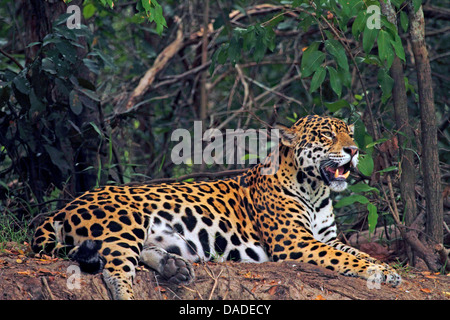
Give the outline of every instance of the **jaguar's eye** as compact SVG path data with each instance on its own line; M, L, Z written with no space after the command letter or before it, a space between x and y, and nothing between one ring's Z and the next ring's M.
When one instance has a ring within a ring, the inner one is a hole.
M335 135L334 132L328 131L323 131L325 132L321 132L321 135L328 139L333 139Z

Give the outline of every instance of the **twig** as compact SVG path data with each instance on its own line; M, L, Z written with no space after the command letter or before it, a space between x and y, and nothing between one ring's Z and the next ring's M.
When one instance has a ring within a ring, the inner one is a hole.
M49 295L50 300L56 300L48 284L46 277L42 277L41 280L41 281L43 285L47 291Z
M94 278L92 282L95 288L102 298L104 300L110 300L108 296L107 295L105 296L104 292L98 285L96 280L95 282L96 278L95 280Z
M161 79L165 79L165 81L162 81L152 87L152 89L157 89L165 85L169 85L179 81L180 80L191 75L193 75L203 71L209 67L211 63L211 59L205 63L195 68L189 70L183 73L171 76L162 77Z
M236 65L236 69L238 73L239 77L244 88L244 98L243 100L241 109L242 109L246 108L247 102L249 95L249 88L248 84L245 80L246 76L244 76L244 75L241 68L237 63Z
M8 58L12 61L22 70L24 70L24 67L20 64L21 63L17 61L19 60L17 60L12 56L6 52L4 50L0 48L0 53L7 57Z
M156 287L158 290L157 289L159 296L159 300L162 300L163 298L161 292L160 285L158 281L156 273L153 273L154 278L156 283Z
M244 97L241 108L237 110L217 127L219 130L226 126L230 121L234 119L237 115L245 110L247 106L247 102L249 95L249 88L248 84L245 80L245 76L244 76L241 68L237 63L235 67L236 68L238 75L239 78L244 88Z
M208 300L211 300L212 298L212 296L216 288L218 281L219 278L222 273L223 269L222 268L216 278L215 276L214 279L213 277L214 281L213 287L208 298Z
M251 294L254 299L257 300L261 300L256 296L255 295L251 290L250 290L242 284L239 285L246 291Z
M263 97L269 93L272 93L279 96L284 99L290 102L293 102L303 107L303 103L296 99L285 95L275 90L301 78L301 75L297 75L279 84L273 88L270 88L255 80L247 76L245 76L246 79L265 90L266 90L266 92L261 94L255 98L255 100L259 100Z

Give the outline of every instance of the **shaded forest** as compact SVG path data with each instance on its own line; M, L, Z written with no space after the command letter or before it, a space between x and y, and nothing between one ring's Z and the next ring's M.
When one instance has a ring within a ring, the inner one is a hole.
M176 165L172 160L172 151L177 142L171 137L175 129L185 129L194 134L194 121L200 121L203 129L271 129L277 122L289 126L300 117L311 114L330 115L355 124L355 140L361 151L357 172L351 173L349 190L334 195L339 234L343 240L401 268L417 267L428 272L445 274L449 270L450 224L450 137L449 80L450 10L444 1L309 1L148 1L74 0L67 3L62 1L0 0L0 253L11 255L10 243L27 244L38 221L85 191L101 185L219 178L233 175L250 166L258 156L248 150L239 163L194 164L192 159Z

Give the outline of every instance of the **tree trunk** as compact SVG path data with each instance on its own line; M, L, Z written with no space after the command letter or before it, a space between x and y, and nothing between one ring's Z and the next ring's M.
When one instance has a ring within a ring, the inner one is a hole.
M423 176L426 201L426 233L435 243L440 244L443 242L443 204L441 190L441 177L439 165L437 138L436 113L434 105L431 71L425 40L425 25L422 7L415 12L412 4L408 3L410 26L410 35L415 62L417 75L421 120L421 137L422 147L421 164Z
M207 78L208 70L204 70L201 76L201 99L200 114L200 118L205 126L206 125L205 121L206 121L208 106L208 97L207 82ZM207 63L208 36L209 14L209 0L205 1L204 13L203 36L201 61L203 65Z
M417 211L416 207L415 190L416 179L415 177L414 154L412 150L412 139L414 135L413 131L409 123L409 119L406 90L402 63L399 58L395 55L390 71L394 82L394 86L392 92L394 104L394 109L396 129L402 133L397 135L400 149L399 169L401 173L400 178L400 184L401 196L404 207L405 222L406 226L410 227L416 219ZM382 13L387 16L388 21L397 26L397 18L394 9L388 0L386 3L380 2ZM410 263L415 266L414 252L407 243L407 251Z
M30 155L30 173L27 179L38 201L43 201L44 192L53 184L72 195L87 190L96 184L97 178L97 170L86 170L89 166L97 167L98 161L97 157L101 142L98 135L89 123L99 123L99 103L86 96L82 98L84 105L89 104L89 108L84 106L81 113L77 115L70 111L67 118L81 130L82 134L74 130L66 135L61 135L61 130L57 130L58 120L48 122L48 131L55 136L55 141L59 141L61 150L66 155L68 172L60 174L60 170L54 166L48 157L44 156L39 157L35 154ZM67 5L62 1L38 1L24 0L22 5L25 33L24 31L25 44L41 42L49 34L53 32L52 27L55 20L67 11ZM33 78L32 87L40 87L45 93L47 108L54 108L58 110L65 107L69 110L68 103L68 95L64 93L56 78L40 78L36 79L35 70L30 70L29 74ZM87 82L95 87L95 78L84 64L77 64L73 71L73 76L80 81ZM38 58L45 58L45 54L41 52L39 45L34 45L25 49L26 62L27 66ZM85 40L81 37L78 41L85 48L77 48L78 57L84 57L87 53ZM36 126L32 128L33 134L37 136L36 141L42 139L40 130ZM70 5L77 5L81 8L82 0L73 0ZM73 127L67 126L68 131Z

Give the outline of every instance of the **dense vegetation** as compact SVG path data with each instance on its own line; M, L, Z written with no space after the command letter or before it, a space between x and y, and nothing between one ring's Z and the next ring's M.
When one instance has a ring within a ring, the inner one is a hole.
M2 1L0 8L0 241L27 241L29 224L40 212L52 212L81 192L99 185L143 181L160 178L193 178L192 173L222 171L247 167L254 154L245 155L247 165L209 164L173 164L170 151L177 142L171 140L171 133L179 127L193 131L194 120L202 121L203 129L271 128L276 122L287 124L306 114L332 115L356 124L355 139L361 149L359 172L352 175L352 185L347 192L337 195L336 211L343 236L348 238L352 233L367 230L366 236L386 244L404 243L395 247L401 262L413 262L416 255L425 260L430 269L442 270L444 246L450 244L449 215L443 213L450 207L448 187L450 146L448 94L449 90L449 10L442 1L429 2L392 0L385 2L353 0L347 1L161 1L130 1L92 0L50 3L43 1ZM79 7L81 25L77 28L72 11L67 13L68 4ZM423 27L422 13L425 17L426 45L420 42L420 32ZM442 264L434 263L436 245Z

